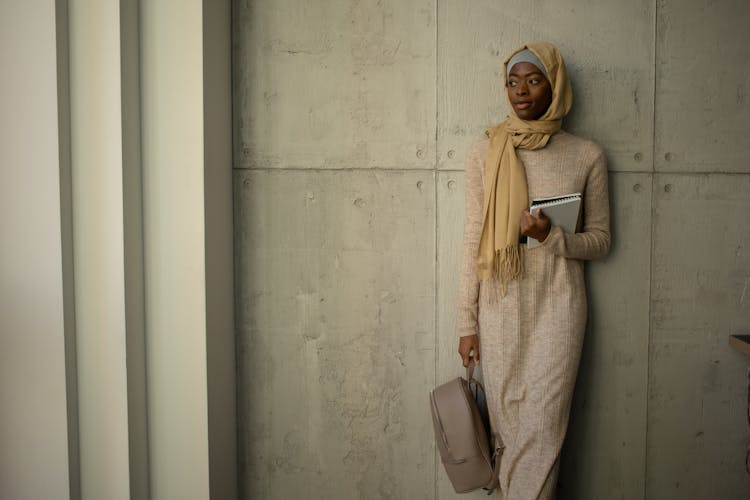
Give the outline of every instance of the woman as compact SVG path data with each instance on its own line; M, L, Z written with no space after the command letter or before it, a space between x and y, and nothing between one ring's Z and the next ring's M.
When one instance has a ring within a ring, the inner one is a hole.
M487 131L488 139L472 146L466 164L466 213L463 260L458 309L459 351L465 366L481 359L492 424L505 446L500 469L500 499L554 499L559 467L559 456L566 430L585 329L587 309L582 260L606 257L610 246L609 211L606 159L601 148L592 142L561 131L562 119L571 108L572 93L564 62L557 48L547 43L530 43L513 52L505 62L506 90L512 113L506 121ZM541 212L537 218L528 213L529 200L582 192L582 221L576 234L565 233ZM536 238L542 245L533 249L525 249L525 237Z

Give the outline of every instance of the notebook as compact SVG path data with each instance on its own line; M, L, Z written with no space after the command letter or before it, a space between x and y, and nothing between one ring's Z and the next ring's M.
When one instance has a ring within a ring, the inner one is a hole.
M533 200L529 210L532 215L536 215L537 210L542 209L545 215L550 218L552 224L560 227L564 232L575 233L580 214L581 202L581 193L570 194L548 198L542 198ZM529 237L527 243L527 248L534 248L541 245L536 239Z

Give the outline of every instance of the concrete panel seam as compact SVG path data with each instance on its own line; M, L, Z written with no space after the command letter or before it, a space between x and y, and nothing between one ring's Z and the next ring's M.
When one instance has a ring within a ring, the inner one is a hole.
M646 390L645 427L643 447L644 452L643 461L643 499L645 500L648 489L647 485L648 479L648 445L649 423L649 401L651 357L652 319L653 271L654 236L655 227L654 218L654 213L656 186L656 177L655 173L651 180L652 184L650 201L651 205L650 232L649 273L648 271L649 291L647 312L648 322L648 339L646 353L647 358L646 367ZM658 33L659 1L655 0L654 5L653 28L653 55L652 108L652 145L651 168L654 173L656 170L656 102L657 68Z
M750 175L750 171L743 172L721 171L666 171L660 170L653 173L657 174L662 175L694 177L729 176L746 176Z
M439 36L440 20L439 9L440 0L435 0L435 46L435 89L434 154L433 176L434 180L434 249L435 254L433 263L434 281L434 345L436 349L433 366L433 380L436 385L439 371L440 354L439 349L439 296L440 292L439 269L439 237L438 176L439 158L440 152L438 143L439 131L439 100L438 96L439 88ZM433 453L434 476L433 486L434 498L438 500L439 490L438 485L439 463L437 453Z
M464 168L422 168L408 167L404 168L394 167L348 167L344 168L306 167L257 167L233 166L233 171L262 171L266 172L279 171L296 171L319 172L335 171L338 172L352 172L356 171L369 172L375 172L379 171L388 172L429 172L435 170L439 172L451 173L464 172ZM647 170L608 170L609 174L653 174L654 170ZM700 175L715 174L738 175L748 175L750 172L719 172L715 171L707 172L700 172L690 171L683 174ZM659 172L662 173L684 173L682 172Z
M234 166L232 171L260 171L264 172L285 171L316 172L376 172L380 171L385 172L408 172L413 173L418 172L427 173L436 171L435 167L429 168L420 168L408 167L404 168L394 167L348 167L344 168L298 167L264 167L258 168L238 167Z

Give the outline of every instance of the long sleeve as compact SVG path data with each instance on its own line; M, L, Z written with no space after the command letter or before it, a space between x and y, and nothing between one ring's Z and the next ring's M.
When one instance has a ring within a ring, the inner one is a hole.
M554 254L568 258L590 260L602 258L608 254L610 247L610 211L608 191L608 178L606 160L604 153L600 151L589 170L583 195L583 227L581 232L574 234L564 233L560 227L554 226L547 237L542 243L543 247Z
M476 261L483 220L484 190L482 172L484 167L483 152L486 148L487 140L474 144L467 155L465 174L465 217L463 247L463 255L457 305L457 331L459 336L479 334L478 321L479 282L476 271Z

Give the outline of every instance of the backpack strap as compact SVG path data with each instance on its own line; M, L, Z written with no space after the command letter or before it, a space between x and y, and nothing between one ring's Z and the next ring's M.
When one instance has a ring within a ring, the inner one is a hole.
M493 464L493 480L483 488L488 491L488 495L492 494L495 490L499 488L499 476L501 460L505 447L500 434L496 432L492 432L490 437L492 451L491 460ZM473 357L470 357L470 361L466 369L466 378L469 385L473 384L484 393L484 387L478 380L473 377L475 365L473 362Z
M488 486L492 489L489 489L488 494L491 494L495 489L499 488L499 474L502 455L505 447L499 434L497 433L492 433L493 447L493 452L492 456L493 466L493 482Z

